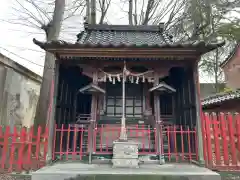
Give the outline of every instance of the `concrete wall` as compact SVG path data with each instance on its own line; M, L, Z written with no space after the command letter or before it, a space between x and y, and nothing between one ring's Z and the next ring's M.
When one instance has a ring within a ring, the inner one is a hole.
M34 118L37 104L40 90L41 79L42 78L20 65L3 56L2 57L0 53L0 111L0 125L11 125L12 128L14 124L15 125L29 127L34 124Z

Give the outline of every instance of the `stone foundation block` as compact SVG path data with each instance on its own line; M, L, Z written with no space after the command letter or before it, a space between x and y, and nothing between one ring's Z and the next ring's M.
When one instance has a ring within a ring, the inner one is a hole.
M113 167L114 168L139 168L139 160L137 159L112 159Z

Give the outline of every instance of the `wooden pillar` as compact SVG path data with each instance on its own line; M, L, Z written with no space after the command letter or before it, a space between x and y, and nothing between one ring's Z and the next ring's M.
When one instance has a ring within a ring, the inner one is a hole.
M94 130L96 122L97 112L97 101L98 95L95 93L92 94L91 111L91 120L89 128L89 132L88 136L90 136L90 141L88 145L89 153L89 162L91 165L92 161L93 146L93 142L95 142L93 138L94 138ZM97 71L93 73L93 84L97 85L98 83L98 76Z
M159 163L161 164L165 163L163 161L162 155L162 151L161 153L162 150L161 145L162 147L161 140L162 136L161 125L160 108L160 103L159 94L158 92L154 92L154 115L156 123L156 128L157 138L155 143L157 143L157 152L159 152ZM155 73L154 78L154 86L158 85L159 84L159 80L158 75L159 74Z
M51 108L50 110L49 119L47 120L48 124L47 125L49 130L48 143L47 159L47 163L51 163L52 159L53 149L54 141L55 123L55 114L58 91L59 69L59 62L57 61L55 61L55 68L54 66L52 70L53 72L53 81L52 88L54 88L53 91L52 97L50 97L50 103L52 102Z
M198 63L197 63L195 64L194 65L193 72L194 82L195 100L196 114L196 118L197 134L196 133L197 137L198 151L198 155L199 165L203 166L205 163L204 159L203 146L202 126L201 120L202 121L201 117L202 113L202 108L200 98L200 89L199 78L198 67Z

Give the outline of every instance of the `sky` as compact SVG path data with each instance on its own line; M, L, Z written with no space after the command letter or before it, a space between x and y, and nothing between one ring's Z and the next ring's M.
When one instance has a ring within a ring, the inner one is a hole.
M0 53L1 53L15 61L31 70L36 73L42 76L44 63L44 51L37 46L32 42L33 38L44 41L44 34L42 30L30 28L22 25L6 22L3 20L8 20L12 18L13 15L16 19L16 12L14 9L13 0L1 0L0 12ZM83 16L75 17L68 21L64 21L63 29L63 33L61 34L60 39L68 41L76 41L76 35L82 30ZM109 9L107 17L112 19L106 19L107 21L111 21L112 24L127 24L127 9L124 7L119 7L118 0L114 0ZM205 76L200 76L200 82L208 82L208 78ZM69 4L73 0L68 0Z
M33 38L44 41L44 36L43 31L22 26L23 25L9 23L1 20L7 19L5 20L11 19L12 14L14 14L14 18L16 18L16 12L13 8L13 0L1 0L0 10L0 53L1 53L22 65L28 68L37 74L42 75L43 71L44 61L44 51L37 46L33 42ZM67 41L76 41L76 36L82 29L83 17L76 17L75 19L71 19L71 23L65 21L63 33L60 38ZM113 3L111 8L108 13L108 16L111 17L111 21L116 22L119 24L123 24L126 23L126 17L124 20L124 14L118 12L120 11L115 11L118 7L117 3ZM68 0L68 3L71 3L71 0Z

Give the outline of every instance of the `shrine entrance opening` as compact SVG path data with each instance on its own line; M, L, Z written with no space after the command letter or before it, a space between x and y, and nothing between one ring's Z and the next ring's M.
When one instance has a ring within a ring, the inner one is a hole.
M59 79L56 118L57 129L56 130L55 149L56 157L63 158L62 152L74 152L78 151L81 156L92 154L107 156L112 154L113 142L120 137L123 108L124 106L126 133L127 138L139 143L139 153L142 155L151 155L157 158L160 150L162 154L175 153L181 149L180 141L188 142L189 138L187 134L182 134L179 143L177 139L180 134L176 133L176 138L177 144L174 144L174 131L178 132L175 128L181 125L191 128L195 128L194 107L190 105L194 102L194 96L191 91L193 87L192 81L187 79L191 73L191 69L180 67L163 68L159 71L154 70L154 65L147 65L143 62L140 62L141 66L134 67L130 61L126 63L127 76L125 80L125 90L123 86L121 71L124 63L111 63L110 66L107 62L94 67L92 63L64 65L60 64L59 70L60 74ZM196 153L195 135L190 133L191 149L192 153ZM160 136L160 142L157 142L157 133L162 133ZM162 150L158 149L158 143L162 144ZM123 92L125 97L123 106ZM161 125L161 130L157 130ZM73 155L68 155L69 158ZM138 69L145 69L141 71Z

